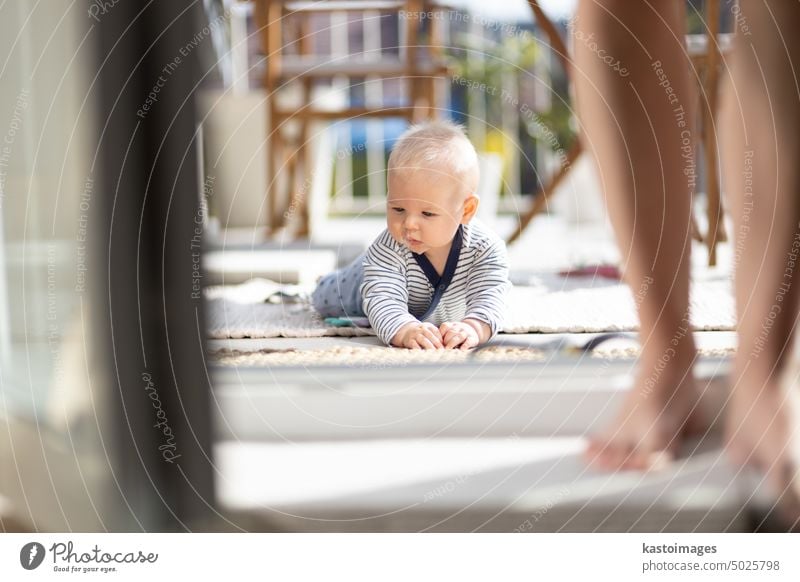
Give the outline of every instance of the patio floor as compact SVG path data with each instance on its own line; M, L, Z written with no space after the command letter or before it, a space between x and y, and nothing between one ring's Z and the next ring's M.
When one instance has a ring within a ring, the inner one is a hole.
M585 435L610 421L622 395L630 388L630 360L601 364L556 356L552 363L508 365L440 365L362 368L343 362L340 367L298 368L223 366L215 368L220 496L222 507L235 519L246 519L250 527L271 530L334 531L746 531L753 528L748 511L763 501L750 477L738 473L722 459L716 432L666 472L644 475L637 473L598 474L587 470L580 457ZM508 249L513 273L549 273L578 266L619 262L619 254L605 225L574 225L550 216L537 218L520 241ZM263 245L251 231L228 232L215 249L333 249L340 264L350 261L385 227L382 217L332 220L311 244L277 240ZM222 339L208 341L210 351L331 350L338 348L381 348L376 337L324 337L316 338ZM551 346L555 339L579 346L598 334L536 334L502 336L535 348ZM736 347L735 332L696 332L699 350L731 353ZM729 357L700 359L700 376L721 387ZM692 261L695 276L726 276L725 267L707 268L704 248L698 247ZM501 235L511 231L512 220L500 218L495 227ZM724 244L719 251L722 266L730 263L730 249ZM309 469L307 478L297 473L301 465Z

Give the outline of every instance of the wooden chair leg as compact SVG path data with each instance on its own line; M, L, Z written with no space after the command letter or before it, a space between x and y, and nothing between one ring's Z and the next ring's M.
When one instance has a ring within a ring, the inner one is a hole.
M580 141L576 140L575 144L572 146L567 155L566 161L551 178L548 183L541 186L534 195L533 201L530 208L525 214L521 216L518 224L514 231L507 240L507 244L511 244L519 237L536 215L546 209L548 201L557 187L569 173L574 163L577 159L582 151L582 147Z
M287 139L283 134L284 128L274 127L274 133L270 139L271 147L274 154L270 156L272 160L272 175L268 177L269 227L270 235L284 227L286 222L286 214L291 202L290 194L297 170L296 154L291 143L287 143Z
M256 5L256 14L263 48L268 57L264 80L264 85L269 103L269 118L267 124L266 144L267 148L266 156L267 200L267 236L271 235L282 225L283 219L280 201L280 172L284 166L282 159L283 153L280 123L278 119L275 98L281 66L281 54L283 42L281 27L283 10L282 3L276 0L260 0Z
M507 240L507 245L516 241L537 214L545 210L550 197L558 186L568 174L582 150L581 142L577 139L567 155L567 160L551 178L547 184L543 184L534 195L532 205L525 214L521 216L516 228ZM544 12L537 0L529 0L528 2L534 14L536 22L547 34L551 47L562 64L568 78L570 77L570 65L566 46L558 30Z
M697 242L702 243L706 240L697 222L697 219L693 211L691 214L691 235L693 240Z
M720 56L717 45L719 27L720 9L719 0L706 0L706 20L708 28L708 40L707 59L703 81L705 101L701 106L704 127L703 136L706 185L708 229L706 236L706 242L709 254L708 265L713 266L717 263L716 248L720 231L721 219L721 213L715 116L718 103L718 88L719 64Z
M267 200L267 235L273 234L280 225L278 214L279 210L278 197L279 190L278 173L282 167L281 156L282 156L280 138L278 134L280 130L276 128L274 122L268 122L266 141L266 147L267 149L265 170L266 174L267 186L266 194ZM275 114L275 107L270 105L269 110L269 114L272 119Z
M310 183L313 178L313 167L311 158L313 149L309 145L310 136L309 132L310 120L304 118L300 120L299 141L297 156L299 167L295 182L291 191L290 205L297 217L299 226L293 236L307 239L310 235L310 227L308 209L308 194L310 187ZM310 21L306 18L302 18L299 23L300 35L300 55L310 55L313 51L311 37ZM302 107L314 107L311 103L312 95L312 80L305 77L302 81Z
M297 167L291 189L290 204L291 211L297 217L298 229L293 233L295 238L305 238L310 237L308 207L308 196L310 189L310 183L313 178L312 159L312 148L308 145L309 133L308 129L309 121L302 119L298 145L296 153Z
M271 200L271 205L274 209L270 226L272 235L287 225L287 219L293 211L291 193L297 180L298 170L297 150L293 143L288 141L283 135L278 134L275 140L274 175L270 192Z

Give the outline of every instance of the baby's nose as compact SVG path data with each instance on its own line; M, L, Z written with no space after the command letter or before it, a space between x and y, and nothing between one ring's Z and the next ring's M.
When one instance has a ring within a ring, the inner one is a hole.
M404 225L407 230L414 230L417 228L418 224L417 218L410 214L405 217Z

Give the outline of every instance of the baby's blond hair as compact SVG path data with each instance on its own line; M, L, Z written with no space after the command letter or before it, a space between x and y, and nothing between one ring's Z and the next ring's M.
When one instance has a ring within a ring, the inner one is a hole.
M398 140L389 156L388 167L388 175L399 172L413 172L419 169L440 171L454 177L462 184L465 195L476 195L479 177L478 158L474 147L467 137L462 126L449 121L430 121L410 127Z

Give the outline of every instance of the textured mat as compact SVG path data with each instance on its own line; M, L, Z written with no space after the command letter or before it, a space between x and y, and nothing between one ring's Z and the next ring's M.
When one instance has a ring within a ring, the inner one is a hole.
M632 331L638 329L634 297L625 285L609 280L564 278L556 276L544 275L527 278L525 286L515 285L510 295L510 315L504 327L504 333L567 333L621 331ZM333 327L326 324L306 302L273 304L266 301L277 292L299 293L308 292L307 288L289 287L263 280L254 280L239 286L209 288L207 292L208 304L208 336L214 338L247 338L349 336L375 335L371 330ZM691 294L691 324L696 331L735 330L734 303L731 282L725 279L694 281ZM639 299L648 291L644 289L637 294Z
M352 328L335 328L327 325L304 299L296 303L270 303L269 299L281 292L295 294L301 299L307 295L311 288L291 285L281 285L272 281L261 279L254 279L241 285L212 287L206 288L207 308L207 333L210 338L266 338L283 337L302 338L330 336L374 335L371 330L360 330Z
M426 364L446 364L467 362L494 363L544 362L554 354L543 349L502 346L490 347L477 351L447 350L410 350L387 347L342 347L313 350L305 349L264 349L249 351L222 349L209 353L210 360L219 365L235 367L324 366L332 365L365 368L381 368L395 366ZM634 358L639 355L639 348L619 349L605 349L601 347L592 352L591 357L603 359L619 359ZM702 357L732 357L734 349L699 349L698 354Z
M409 350L386 347L355 347L339 347L321 350L302 350L298 349L246 351L230 350L219 350L210 353L210 359L219 365L241 367L307 366L346 365L354 367L383 367L433 363L443 364L473 361L486 363L493 362L544 361L547 355L543 350L499 347L485 349L476 353L459 350Z

